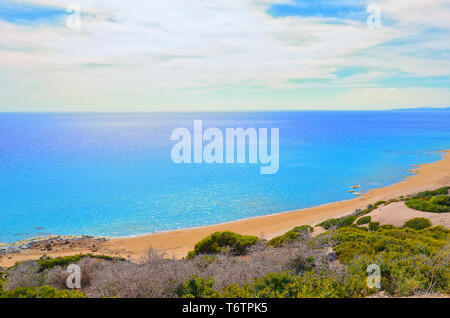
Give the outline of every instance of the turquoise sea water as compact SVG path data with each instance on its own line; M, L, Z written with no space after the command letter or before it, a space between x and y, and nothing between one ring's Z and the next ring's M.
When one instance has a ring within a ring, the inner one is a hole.
M413 164L432 162L441 158L440 149L450 149L450 111L310 112L288 112L149 114L0 114L0 242L11 242L32 237L51 234L126 236L212 224L307 207L354 197L347 191L350 185L363 184L363 191L401 181ZM215 127L223 129L230 127L280 128L280 168L276 175L260 175L260 164L186 164L176 165L171 161L170 152L175 142L170 140L171 131L177 127L187 127L192 131L194 119L202 119L204 128Z

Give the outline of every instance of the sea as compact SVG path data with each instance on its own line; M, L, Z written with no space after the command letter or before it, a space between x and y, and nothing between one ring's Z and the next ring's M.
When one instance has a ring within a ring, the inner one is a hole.
M309 207L354 198L349 190L352 185L361 185L362 192L396 183L411 174L412 165L433 162L442 158L441 150L450 149L450 111L422 110L361 111L342 111L158 113L0 113L0 242L7 243L40 236L55 235L83 235L123 237L215 224ZM204 129L218 128L225 133L226 128L279 128L279 168L276 174L260 174L261 163L210 164L178 163L172 162L171 151L177 141L171 140L173 129L186 128L193 133L194 120L202 120Z

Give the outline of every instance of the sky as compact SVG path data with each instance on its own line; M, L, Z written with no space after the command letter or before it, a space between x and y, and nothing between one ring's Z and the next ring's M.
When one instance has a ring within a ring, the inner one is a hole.
M378 109L450 106L450 0L341 0L109 0L34 0L22 1L0 0L0 111L213 111ZM379 20L372 20L374 11L366 12L370 3L379 15Z

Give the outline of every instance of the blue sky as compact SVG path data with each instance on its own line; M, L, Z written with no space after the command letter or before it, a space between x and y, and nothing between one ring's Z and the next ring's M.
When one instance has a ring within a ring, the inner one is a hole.
M0 1L0 19L6 22L20 25L41 24L46 23L51 24L55 24L64 22L64 17L67 17L68 14L65 8L53 6L29 3L25 3L8 1Z
M388 0L372 1L380 11L380 28L369 28L366 22L371 13L367 11L368 1L350 0L335 1L287 0L237 0L217 1L185 0L120 1L82 0L44 0L10 1L0 0L0 111L110 111L328 109L374 109L420 107L424 106L443 107L450 106L450 3L444 0ZM69 5L77 5L81 10L79 28L67 23L75 17Z
M271 16L278 17L287 17L291 16L308 17L324 17L338 19L344 19L365 21L367 17L366 10L366 5L365 1L341 1L305 0L296 0L289 3L277 3L270 6L267 11Z

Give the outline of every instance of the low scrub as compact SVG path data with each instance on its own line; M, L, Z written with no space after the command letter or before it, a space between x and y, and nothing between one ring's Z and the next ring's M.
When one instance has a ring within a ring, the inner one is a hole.
M332 238L337 242L333 249L338 254L338 259L345 263L351 262L350 261L363 255L375 255L379 253L397 253L405 256L419 254L430 256L434 254L447 243L450 237L450 231L441 226L437 226L417 231L409 228L399 229L379 229L373 232L366 232L359 229L351 228L346 228L338 229Z
M74 290L60 290L53 288L49 286L42 286L40 287L20 287L12 290L6 291L0 291L0 298L87 298L85 294L81 292Z
M283 273L272 273L258 279L240 288L235 285L230 285L221 292L221 297L242 298L326 298L361 297L371 292L366 291L365 281L363 275L350 275L344 271L334 270L333 271L319 272L310 271L300 276L293 275L287 272ZM375 289L372 293L376 292Z
M412 199L429 198L435 196L442 195L446 195L449 193L450 187L446 186L435 190L421 192L413 196Z
M402 229L379 229L374 232L366 232L351 228L343 228L336 231L334 240L338 242L333 248L341 262L346 265L349 271L359 275L371 264L378 264L381 270L382 286L389 294L401 296L411 295L417 292L426 292L432 288L435 292L448 293L450 284L450 246L449 242L450 231L441 226L436 226L417 231L408 228Z
M387 204L390 202L382 201L378 201L374 204L369 204L366 209L360 210L359 209L350 215L339 218L334 218L326 220L317 225L322 227L327 230L333 228L335 229L347 226L351 226L355 221L359 217L364 221L368 219L368 217L363 218L362 216L368 214L379 207L379 206L383 204ZM359 224L367 224L368 222L364 223L356 223Z
M380 229L395 229L396 227L392 225L388 224L383 224L385 225L381 225L377 228Z
M379 292L376 288L368 288L366 284L367 274L367 267L371 264L378 264L381 269L381 287L392 296L406 296L426 292L449 293L450 269L448 265L450 260L450 231L441 226L431 227L418 231L407 228L400 229L390 226L381 227L373 232L368 232L354 226L343 227L333 232L327 232L312 240L334 242L334 249L342 266L334 267L330 266L307 268L299 274L289 270L269 273L243 284L233 283L223 287L218 286L215 279L204 277L192 277L182 284L179 290L178 297L228 297L232 298L289 297L363 297Z
M302 226L298 226L294 228L282 235L274 238L270 240L267 244L270 246L275 247L279 247L287 243L293 242L303 236L307 236L311 233L312 233L314 229L310 226L308 225L304 225Z
M216 232L212 234L196 244L193 251L189 252L186 258L189 259L193 259L195 256L203 254L215 254L220 253L227 252L233 255L241 255L245 254L249 247L257 243L258 242L258 238L254 236L246 236L242 235L229 231L223 232Z
M383 204L386 204L387 202L383 200L379 200L381 201L377 201L374 205L376 207L377 207Z
M432 226L431 222L428 219L424 218L414 218L404 223L406 224L402 227L418 230L421 230Z
M66 256L53 258L47 257L43 257L37 261L39 268L40 273L45 270L53 268L57 266L64 267L68 266L70 264L77 263L85 258L89 258L105 260L110 261L124 261L124 258L107 256L105 255L83 254L78 254L80 255Z
M371 216L364 216L360 218L356 221L357 226L358 225L361 225L369 223L371 220Z
M210 298L219 296L218 292L214 288L214 280L210 278L206 279L197 276L193 276L180 285L177 289L177 296L181 298Z
M369 222L369 223L368 227L369 231L375 231L379 228L380 224L379 222Z
M329 220L324 221L318 225L325 229L336 228L338 228L351 225L356 220L357 216L358 215L351 215L346 217L327 219Z
M405 202L408 207L414 209L427 212L441 213L446 212L450 212L450 196L448 195L449 187L444 187L437 190L421 192Z

